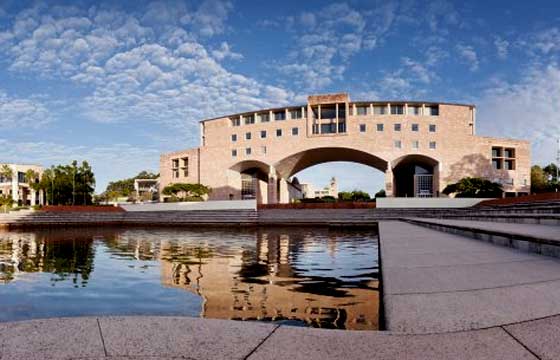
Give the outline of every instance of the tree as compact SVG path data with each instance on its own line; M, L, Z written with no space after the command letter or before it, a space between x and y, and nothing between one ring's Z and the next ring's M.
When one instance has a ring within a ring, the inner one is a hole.
M49 169L45 170L37 186L38 189L42 189L45 193L47 198L47 202L52 205L87 205L92 203L92 197L95 187L95 177L91 168L87 161L83 161L79 167L75 160L71 165L63 165L53 166Z
M134 195L134 181L137 179L157 179L160 175L147 171L142 171L135 176L134 177L115 181L109 183L104 193L106 195L111 195L105 198L111 199L115 199L121 197L130 197Z
M180 183L172 184L167 186L162 190L162 194L169 196L171 196L172 201L202 201L204 196L210 193L211 189L204 185L200 184Z
M536 193L547 192L549 187L549 183L546 174L542 168L537 165L531 166L531 192Z
M7 165L5 164L0 167L0 177L2 177L9 180L11 183L13 176L13 170Z
M382 198L386 197L386 191L383 189L382 189L375 194L375 198Z
M339 192L338 195L338 199L342 201L351 201L355 202L366 201L370 200L370 195L366 192L359 190L356 189L350 192Z
M468 198L491 198L502 197L503 191L501 184L480 178L475 178L467 177L454 184L449 184L442 192L447 195L455 194L455 197Z
M7 195L0 195L0 207L1 207L3 212L7 212L8 208L12 207L12 206L14 203L14 201L11 196Z

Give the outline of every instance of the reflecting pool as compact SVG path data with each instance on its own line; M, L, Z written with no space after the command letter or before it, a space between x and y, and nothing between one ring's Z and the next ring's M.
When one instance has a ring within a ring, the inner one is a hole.
M99 228L0 232L0 321L66 316L99 315L182 315L226 319L271 321L304 326L347 329L377 329L379 301L378 282L378 239L376 230L333 230L318 228L282 228L239 230L226 229L196 230L179 228L149 229Z

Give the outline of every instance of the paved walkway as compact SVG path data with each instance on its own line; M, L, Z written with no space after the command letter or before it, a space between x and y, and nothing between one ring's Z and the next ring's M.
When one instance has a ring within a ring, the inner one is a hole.
M385 312L387 328L392 331L407 333L437 333L478 329L505 325L560 314L560 259L522 252L517 250L438 231L402 222L379 222ZM507 225L491 223L492 226Z
M560 352L560 317L510 326L473 331L431 335L412 335L392 334L387 332L326 330L281 326L271 324L179 317L123 317L85 318L39 320L0 324L0 356L1 360L12 359L147 359L286 359L294 360L361 359L428 359L432 360L445 359L557 359Z

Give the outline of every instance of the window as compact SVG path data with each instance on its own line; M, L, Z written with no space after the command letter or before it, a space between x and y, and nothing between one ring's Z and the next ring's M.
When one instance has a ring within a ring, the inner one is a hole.
M302 110L300 109L290 110L290 118L293 119L301 119L302 117Z
M241 123L240 118L234 118L232 119L231 120L231 125L235 127L240 126Z
M267 136L267 131L265 130L261 130L260 133L260 137L262 138L266 138Z
M250 114L252 115L245 115L244 117L244 121L246 125L253 124L255 123L255 119L254 114Z
M401 125L400 123L396 123L395 125L394 123L394 131L401 131Z
M414 149L418 149L419 147L419 141L415 140L413 141L412 142L412 148Z
M408 114L411 115L420 115L421 113L421 107L419 106L408 106Z
M182 165L183 175L184 177L188 177L189 173L189 161L188 157L186 157L181 159L182 161Z
M245 139L247 140L251 140L251 132L247 132L245 135Z
M504 150L504 157L507 158L515 158L515 149L511 148L507 148L505 149Z
M286 112L284 111L278 111L274 113L274 117L275 121L279 121L286 120Z
M237 140L237 134L232 134L231 136L231 140L232 142L236 142Z
M293 136L297 136L299 133L299 128L295 127L293 128L292 129L292 134Z
M232 157L237 157L237 151L238 150L234 149L230 151L232 152L231 153Z
M509 159L508 159L504 161L505 169L508 170L515 170L515 160Z
M411 126L411 130L414 132L418 132L419 130L419 124L412 124Z
M436 132L436 125L434 124L430 124L429 127L429 132Z
M312 127L312 133L315 134L319 134L319 124L313 124Z
M173 159L172 162L172 177L175 178L179 178L179 159Z
M373 107L374 113L374 115L383 115L387 113L387 107L385 106L375 106Z
M262 123L269 122L270 120L270 118L269 113L262 113L258 115L259 119L260 122Z
M321 119L335 119L336 117L336 109L335 105L322 105L321 108Z
M281 137L282 135L282 129L276 129L276 135L277 137Z
M436 149L437 144L436 143L435 141L431 141L429 144L429 148L432 149Z
M390 106L391 114L394 115L400 115L404 114L404 106L402 105L392 105Z
M399 148L399 150L402 146L402 144L400 140L395 140L394 142L394 146L395 148Z
M502 148L497 147L493 147L492 150L492 157L501 157L502 155Z
M323 134L336 133L336 123L329 123L325 124L322 124L320 125L321 129L321 133Z
M426 107L427 113L431 116L438 116L439 114L439 106L437 105L432 105L434 106L430 106Z
M338 132L341 133L345 133L346 131L346 123L344 122L339 122L338 127Z
M267 151L267 147L265 146L261 146L261 153L264 155L266 155Z
M361 124L359 125L360 131L361 132L366 132L366 124Z
M246 155L251 155L251 148L246 148L245 151Z
M375 126L377 127L377 131L381 132L384 131L384 124L380 123L379 123Z
M493 159L492 162L493 169L499 170L502 169L502 159Z
M364 116L368 114L368 110L369 106L357 106L356 109L357 114L356 115L360 116Z

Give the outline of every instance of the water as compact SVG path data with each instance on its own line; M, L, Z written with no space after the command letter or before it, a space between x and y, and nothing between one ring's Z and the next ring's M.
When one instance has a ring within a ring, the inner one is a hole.
M273 321L292 325L347 329L377 329L379 300L377 251L378 239L375 230L343 231L314 228L285 228L238 230L191 230L180 228L148 229L98 228L76 229L0 232L0 321L7 321L64 316L103 315L179 315L226 319Z

